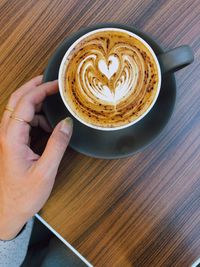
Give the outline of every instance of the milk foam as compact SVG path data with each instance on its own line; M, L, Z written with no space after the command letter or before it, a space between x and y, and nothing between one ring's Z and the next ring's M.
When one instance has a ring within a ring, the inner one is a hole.
M98 65L99 70L109 79L113 76L113 74L117 71L119 66L119 62L118 58L112 55L108 57L108 64L104 61L106 60L101 59L99 60Z

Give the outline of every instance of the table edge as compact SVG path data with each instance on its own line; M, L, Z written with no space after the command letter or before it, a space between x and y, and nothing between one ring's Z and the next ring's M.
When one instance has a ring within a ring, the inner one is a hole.
M58 239L62 242L74 253L89 267L93 267L93 265L84 257L66 240L53 228L38 214L35 214L35 217L51 231Z

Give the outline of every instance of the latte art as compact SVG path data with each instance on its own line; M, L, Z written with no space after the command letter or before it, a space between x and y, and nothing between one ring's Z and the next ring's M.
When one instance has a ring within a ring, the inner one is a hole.
M89 56L82 62L80 64L78 68L78 72L81 76L78 76L79 84L81 88L83 94L88 91L100 101L104 101L111 104L116 105L118 101L127 96L129 92L133 91L137 81L138 75L138 70L137 65L133 62L131 58L125 55L122 58L123 71L118 79L114 79L114 77L118 71L119 66L120 68L119 59L117 55L118 54L109 56L107 60L101 59L100 58L98 62L98 57L103 58L103 55L92 54L94 55ZM89 70L90 67L94 69L96 60L98 63L98 68L100 72L101 78L96 77L93 72ZM107 82L102 82L101 80L104 76L107 78ZM83 81L83 84L80 82Z
M140 117L149 107L152 103L157 92L158 84L158 72L156 63L152 55L146 46L142 42L125 32L115 31L100 31L86 37L77 44L68 56L66 64L65 79L65 89L64 94L71 110L79 117L86 122L93 125L103 127L116 127L124 125L133 121Z
M106 61L102 59L100 61L99 59L98 66L99 69L109 80L113 75L118 69L119 65L119 61L117 57L113 55L112 55L108 57L108 66L106 62Z

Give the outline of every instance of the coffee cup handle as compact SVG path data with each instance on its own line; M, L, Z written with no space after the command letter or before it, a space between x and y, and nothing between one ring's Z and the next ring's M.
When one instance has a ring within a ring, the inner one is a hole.
M190 64L194 61L194 55L192 49L187 45L182 45L184 46L177 47L166 52L158 55L158 60L160 64L162 74L163 73L174 72L183 68Z

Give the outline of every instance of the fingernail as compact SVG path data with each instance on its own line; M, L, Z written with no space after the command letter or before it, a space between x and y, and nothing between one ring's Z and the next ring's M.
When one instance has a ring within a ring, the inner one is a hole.
M73 126L73 120L69 117L67 117L67 118L63 120L61 124L60 131L61 131L66 134L69 135L71 135L72 130Z

